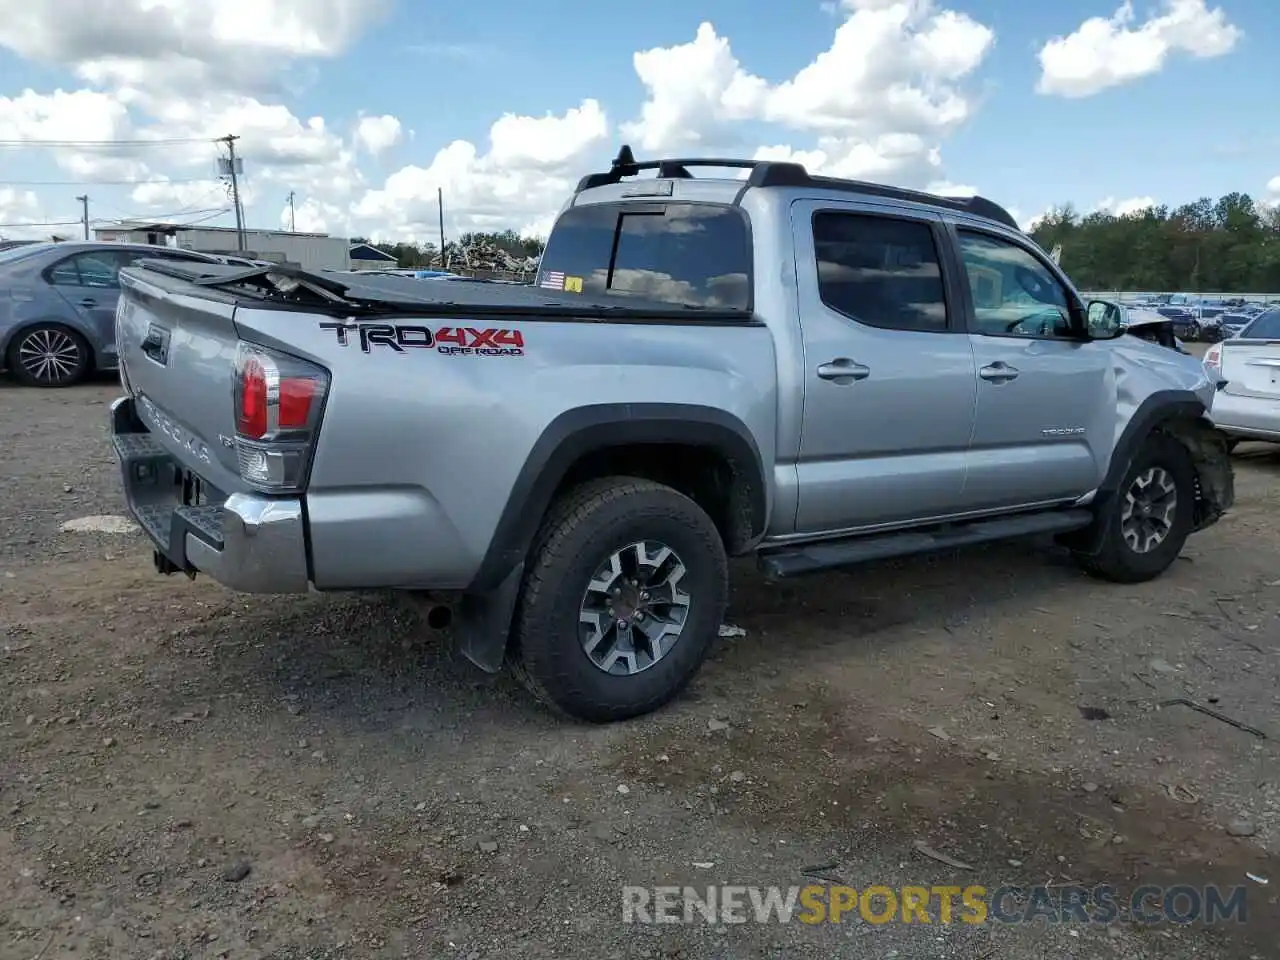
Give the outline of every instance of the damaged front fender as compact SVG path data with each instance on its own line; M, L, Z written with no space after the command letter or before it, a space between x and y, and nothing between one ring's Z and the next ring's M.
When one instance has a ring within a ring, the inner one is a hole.
M1096 518L1089 527L1060 537L1059 542L1080 554L1093 555L1103 548L1107 530L1119 505L1120 486L1140 448L1155 433L1166 434L1187 448L1195 472L1196 486L1192 530L1200 531L1216 523L1234 503L1234 474L1226 437L1208 420L1206 404L1195 391L1187 389L1160 390L1148 395L1128 421L1112 455L1106 477L1090 501Z
M1206 419L1175 418L1160 425L1160 431L1175 439L1187 449L1195 468L1197 477L1196 506L1193 531L1200 531L1216 523L1234 504L1234 472L1227 437Z

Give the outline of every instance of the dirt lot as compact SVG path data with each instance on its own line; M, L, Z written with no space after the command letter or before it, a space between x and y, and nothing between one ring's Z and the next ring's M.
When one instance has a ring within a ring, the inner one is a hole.
M59 533L64 520L123 512L104 426L113 383L42 393L0 384L5 485L0 503L0 958L374 957L793 958L1266 958L1280 956L1280 619L1280 452L1246 445L1238 454L1238 507L1215 529L1195 537L1166 579L1123 589L1086 580L1062 555L1022 543L868 568L770 589L747 566L738 573L730 618L748 634L725 642L687 696L660 715L604 729L573 725L542 714L509 679L480 675L394 603L371 597L244 598L208 582L156 576L140 535ZM1248 922L1203 926L1108 924L722 924L631 926L621 923L621 884L801 884L811 867L851 885L1109 883L1125 891L1140 883L1247 886ZM1186 696L1265 732L1265 739L1184 707L1158 703ZM917 841L969 867L952 867L918 852Z

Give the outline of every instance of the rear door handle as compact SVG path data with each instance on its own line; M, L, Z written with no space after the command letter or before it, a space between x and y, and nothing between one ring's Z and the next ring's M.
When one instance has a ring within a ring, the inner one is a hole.
M1001 383L1016 379L1019 374L1017 369L1001 361L997 361L989 365L982 367L979 372L981 378L990 382Z
M90 298L86 298L79 301L79 306L86 308L91 308L97 305L97 300Z
M865 379L870 375L870 368L848 358L838 358L820 365L817 369L817 374L819 378L844 385Z

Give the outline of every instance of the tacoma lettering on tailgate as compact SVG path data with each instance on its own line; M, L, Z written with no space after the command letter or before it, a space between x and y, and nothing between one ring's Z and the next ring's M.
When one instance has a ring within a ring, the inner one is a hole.
M155 429L181 448L189 452L202 462L207 463L211 462L210 452L206 443L190 431L174 422L168 415L164 413L148 398L144 396L139 398L147 415L154 425Z

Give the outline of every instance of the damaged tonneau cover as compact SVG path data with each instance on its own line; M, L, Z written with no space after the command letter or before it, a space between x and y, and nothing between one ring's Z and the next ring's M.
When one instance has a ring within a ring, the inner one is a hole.
M141 259L123 272L143 270L231 293L241 292L283 306L293 306L300 310L319 309L449 315L499 314L538 317L582 317L625 322L628 318L693 320L707 324L751 322L753 315L749 310L705 308L654 301L628 294L618 295L571 294L524 285L462 279L444 282L400 276L338 272L318 273L291 266L275 265L247 268L233 265Z

